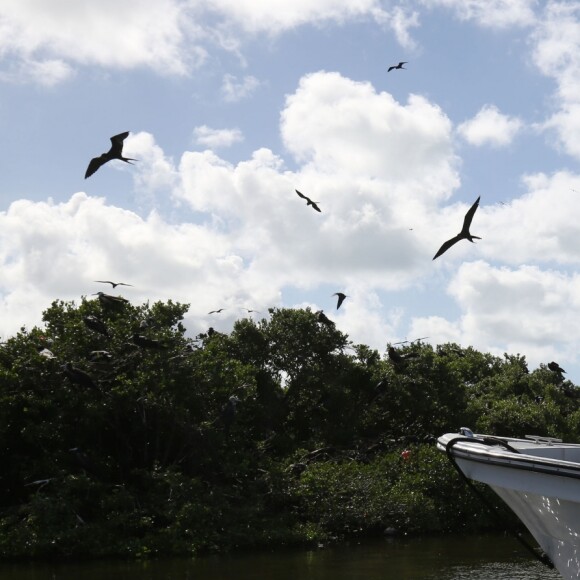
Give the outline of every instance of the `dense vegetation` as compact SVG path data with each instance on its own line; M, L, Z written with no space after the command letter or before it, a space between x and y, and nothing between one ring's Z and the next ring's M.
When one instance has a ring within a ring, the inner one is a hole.
M543 365L529 373L523 356L509 354L501 358L449 343L434 348L419 341L396 347L389 357L362 345L351 344L347 336L309 310L271 309L267 320L239 319L229 335L212 330L188 339L182 322L187 306L170 302L140 305L83 299L80 305L55 301L44 314L44 328L23 329L0 346L0 556L25 557L178 554L329 539L351 534L383 533L385 529L414 533L481 530L495 525L484 507L474 500L446 459L434 446L434 437L465 425L481 432L517 436L533 433L579 440L580 416L576 387Z

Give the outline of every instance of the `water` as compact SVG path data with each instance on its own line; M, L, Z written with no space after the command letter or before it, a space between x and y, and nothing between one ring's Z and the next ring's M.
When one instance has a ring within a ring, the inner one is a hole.
M313 550L278 550L274 552L207 557L194 559L175 559L134 562L106 561L64 564L0 564L0 580L269 580L385 580L559 580L559 574L533 559L511 537L480 536L464 538L457 537L398 539L385 539L318 548Z

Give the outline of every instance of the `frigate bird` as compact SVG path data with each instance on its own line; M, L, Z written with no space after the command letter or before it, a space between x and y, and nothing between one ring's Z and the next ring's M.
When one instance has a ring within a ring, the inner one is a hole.
M128 137L129 133L128 131L114 136L110 138L111 142L111 147L108 152L102 154L98 157L92 159L89 164L85 174L85 179L92 175L103 165L109 161L114 159L118 159L131 164L131 161L136 161L136 159L123 157L122 152L124 140Z
M120 296L112 296L100 291L92 295L97 295L100 303L102 307L116 308L121 307L129 301Z
M230 428L236 416L237 412L237 405L242 401L234 395L231 395L225 405L222 408L219 416L216 421L222 422L225 428L226 433L229 433Z
M220 308L220 309L209 311L208 314L220 313L226 308Z
M307 206L312 206L313 209L319 212L322 212L317 204L320 202L316 202L312 200L297 190L295 190L299 197L306 200L307 202Z
M481 239L480 237L472 235L469 230L474 214L478 207L480 199L480 195L465 215L463 225L461 232L454 237L444 242L433 258L434 260L448 250L449 248L462 239L466 239L473 243L473 239Z
M318 311L317 312L317 321L327 326L333 327L336 324L328 318L324 313L322 310Z
M145 336L135 333L132 337L133 343L143 348L162 349L169 348L157 339L152 339Z
M133 285L121 282L116 282L104 280L99 280L94 282L102 283L106 283L111 284L111 285L113 289L120 285L127 286L131 286Z
M66 376L73 382L82 386L91 388L96 390L97 386L89 374L75 367L69 361L62 367Z
M387 72L389 72L394 69L399 69L406 70L403 65L406 64L407 64L408 61L402 61L397 64L398 65L393 65L389 67Z
M338 297L337 304L337 310L339 309L346 297L348 297L348 296L341 292L337 292L332 295Z
M566 371L562 368L559 365L559 364L553 361L547 364L548 367L551 371L560 373L566 373Z
M94 331L99 333L108 338L109 338L109 333L107 328L104 322L94 315L88 315L83 318L83 321L88 328Z

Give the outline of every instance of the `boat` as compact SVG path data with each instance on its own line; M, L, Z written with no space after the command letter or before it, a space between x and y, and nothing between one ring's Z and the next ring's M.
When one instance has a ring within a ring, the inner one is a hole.
M458 433L447 433L437 439L437 448L446 453L460 474L476 493L480 493L470 480L485 483L513 510L535 539L545 554L541 555L530 545L526 546L547 564L554 566L565 580L580 579L580 444L563 443L560 439L526 434L524 439L476 434L464 426ZM520 540L525 545L526 541L521 535Z

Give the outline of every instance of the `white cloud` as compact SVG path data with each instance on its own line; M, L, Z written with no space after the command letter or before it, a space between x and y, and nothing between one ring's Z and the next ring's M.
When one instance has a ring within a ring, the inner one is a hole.
M462 263L450 282L447 290L455 299L462 313L458 320L451 322L435 317L415 318L412 325L412 332L428 334L433 342L440 343L449 340L490 352L526 353L528 358L534 365L551 360L558 352L564 356L563 360L575 360L580 343L580 329L576 323L580 310L580 275L541 270L534 266L520 266L514 269L505 267L497 268L484 261Z
M421 0L421 2L429 7L443 6L454 10L458 17L463 20L473 20L482 26L493 28L506 28L516 25L523 26L533 24L535 17L534 9L537 5L537 0Z
M57 59L41 60L30 60L25 59L13 64L8 70L0 71L0 80L17 83L25 83L32 82L49 87L56 85L64 81L73 75L73 70L66 62Z
M260 81L256 78L250 75L246 76L240 81L234 75L226 74L223 78L221 90L223 97L226 102L237 102L251 96L260 85Z
M214 149L222 147L228 147L237 142L243 141L243 134L238 128L230 129L214 129L204 125L194 128L194 133L195 141L199 144Z
M457 130L460 135L472 145L480 146L486 144L497 147L505 146L512 142L517 133L520 131L523 125L522 121L516 117L512 117L502 114L494 105L485 105L473 118L459 125Z

